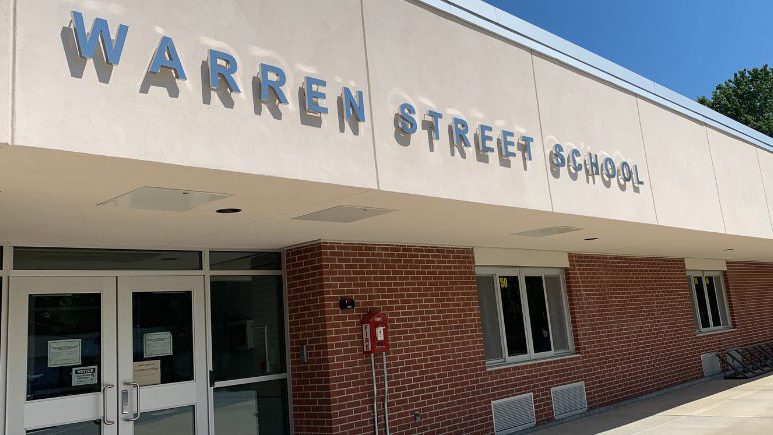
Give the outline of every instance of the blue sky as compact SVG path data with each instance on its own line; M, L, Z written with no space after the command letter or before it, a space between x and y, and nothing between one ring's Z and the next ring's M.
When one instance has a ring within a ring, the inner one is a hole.
M725 81L738 69L773 64L773 0L484 0L504 10L691 98L709 94L716 84Z

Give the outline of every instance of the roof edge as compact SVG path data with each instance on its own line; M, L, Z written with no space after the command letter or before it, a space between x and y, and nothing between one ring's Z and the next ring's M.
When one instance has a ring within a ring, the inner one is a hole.
M562 38L481 0L412 0L450 14L468 23L559 61L581 71L598 78L695 120L717 129L769 152L773 153L773 138L717 112L695 101Z

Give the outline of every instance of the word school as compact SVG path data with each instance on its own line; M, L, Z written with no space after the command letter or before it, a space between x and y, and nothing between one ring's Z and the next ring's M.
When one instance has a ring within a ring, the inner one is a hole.
M72 11L72 24L79 56L85 59L93 59L98 45L100 45L106 62L112 66L119 63L128 32L128 25L119 24L115 39L112 38L107 21L102 18L95 18L90 31L87 33L82 12ZM234 77L238 68L237 60L231 55L221 51L210 49L207 58L209 86L212 91L218 91L222 81L230 92L237 93L241 91ZM172 38L167 36L162 36L147 71L154 74L160 73L162 69L170 70L179 81L188 79ZM271 101L272 94L279 104L288 104L288 99L283 88L286 83L286 74L281 68L270 64L260 63L258 77L260 82L259 99L265 102ZM327 95L323 90L327 84L325 80L306 75L303 80L305 109L308 114L319 115L328 113L328 108L323 105ZM365 122L364 93L360 90L354 92L349 87L343 86L341 95L344 111L344 117L359 122Z

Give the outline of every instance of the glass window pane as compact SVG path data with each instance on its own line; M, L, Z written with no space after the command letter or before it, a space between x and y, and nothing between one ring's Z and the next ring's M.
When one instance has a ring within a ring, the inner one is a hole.
M568 319L566 319L566 310L561 279L560 275L546 275L544 278L550 317L553 346L556 351L570 349L568 333Z
M708 305L711 316L711 323L713 327L720 326L720 320L718 307L716 294L714 285L713 278L708 276L704 278L706 283L706 292Z
M215 381L230 380L285 372L285 353L284 308L282 282L281 276L212 276L211 281L211 303L212 347L214 374Z
M278 252L262 252L214 251L209 254L210 262L210 270L282 270L281 254Z
M699 315L700 328L703 329L710 328L711 324L709 318L708 309L704 293L703 278L700 276L692 276L692 282Z
M525 327L523 317L519 280L518 276L499 276L499 283L506 338L508 356L524 355L528 353L526 341Z
M484 344L485 360L497 360L503 358L502 345L500 331L500 327L496 297L496 291L494 283L494 277L490 275L476 276Z
M192 295L190 291L170 292L132 292L133 344L133 358L135 370L161 369L159 379L140 383L144 385L162 384L194 380Z
M95 421L90 421L63 425L52 427L29 430L26 431L26 434L44 435L101 435L101 420L93 420Z
M97 293L38 295L29 295L28 323L27 400L33 400L96 392L100 392L101 364L100 340L101 336L101 295Z
M544 284L542 276L526 276L525 280L530 322L533 344L534 353L546 352L552 350L549 322L545 296Z
M730 313L727 304L727 298L726 289L724 289L721 278L718 274L714 278L715 287L717 292L717 296L720 315L721 322L722 326L728 327L732 325L729 318Z
M134 422L134 435L195 435L195 406L189 406L164 410L148 411L143 411L139 419Z
M717 288L718 286L717 282L718 278L711 276L706 276L705 279L709 306L712 317L714 327L726 325L726 322L724 312L724 301L720 293L721 289Z
M289 414L285 379L272 381L219 388L213 391L215 433L219 435L289 434Z
M46 248L27 247L14 247L13 266L16 270L202 270L201 253L197 251L154 251L115 249Z

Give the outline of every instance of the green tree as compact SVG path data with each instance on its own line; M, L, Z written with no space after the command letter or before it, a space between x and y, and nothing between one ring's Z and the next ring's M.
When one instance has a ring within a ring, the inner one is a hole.
M716 86L710 98L702 96L698 98L698 102L718 112L769 136L773 136L773 68L765 65L759 68L743 69L735 73L732 78Z

